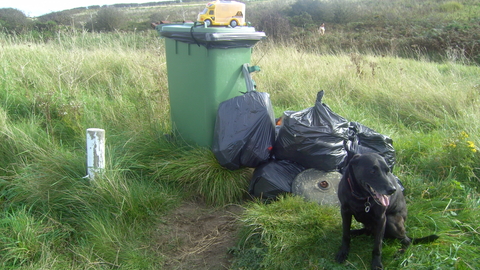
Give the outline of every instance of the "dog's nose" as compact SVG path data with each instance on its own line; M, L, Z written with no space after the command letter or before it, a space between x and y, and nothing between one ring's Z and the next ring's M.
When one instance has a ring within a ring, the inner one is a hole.
M396 192L396 187L392 187L388 189L387 190L387 195L391 195Z

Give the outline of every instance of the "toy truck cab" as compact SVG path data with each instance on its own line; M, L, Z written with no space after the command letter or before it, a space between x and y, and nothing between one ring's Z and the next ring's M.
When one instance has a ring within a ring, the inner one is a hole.
M224 26L228 25L233 28L240 25L246 25L245 20L245 4L240 2L232 1L227 1L217 0L212 2L207 3L204 10L198 14L197 21L202 22L207 26Z

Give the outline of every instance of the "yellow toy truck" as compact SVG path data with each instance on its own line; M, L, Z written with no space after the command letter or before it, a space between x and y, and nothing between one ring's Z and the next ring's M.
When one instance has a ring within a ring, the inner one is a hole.
M234 1L227 1L217 0L212 2L207 3L204 10L198 14L197 21L204 23L206 27L213 26L226 26L228 25L233 28L237 26L242 26L246 25L245 18L245 4L240 2Z

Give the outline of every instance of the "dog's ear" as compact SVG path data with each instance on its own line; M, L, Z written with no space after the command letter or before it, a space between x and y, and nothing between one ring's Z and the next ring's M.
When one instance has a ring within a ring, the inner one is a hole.
M361 155L362 154L354 154L356 155L352 156L348 162L348 165L356 165L358 162L358 160Z
M358 158L362 155L358 154L356 154L350 158L346 167L346 171L345 172L350 175L353 179L355 179L355 175L354 171L358 164L360 159Z
M354 161L358 161L358 160L361 155L362 154L356 154L351 158L350 162Z

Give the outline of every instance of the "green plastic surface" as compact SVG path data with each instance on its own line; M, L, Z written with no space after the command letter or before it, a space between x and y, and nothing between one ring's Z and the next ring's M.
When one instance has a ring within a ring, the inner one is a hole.
M213 136L217 111L220 103L226 100L242 94L246 89L245 79L242 73L242 65L250 62L252 49L248 48L208 49L204 46L178 41L171 38L165 38L170 105L172 126L175 135L190 143L195 143L200 146L211 147L213 143ZM173 26L164 26L162 31L186 31L191 27ZM212 28L200 28L204 31L248 31L246 30L222 28L217 29Z

